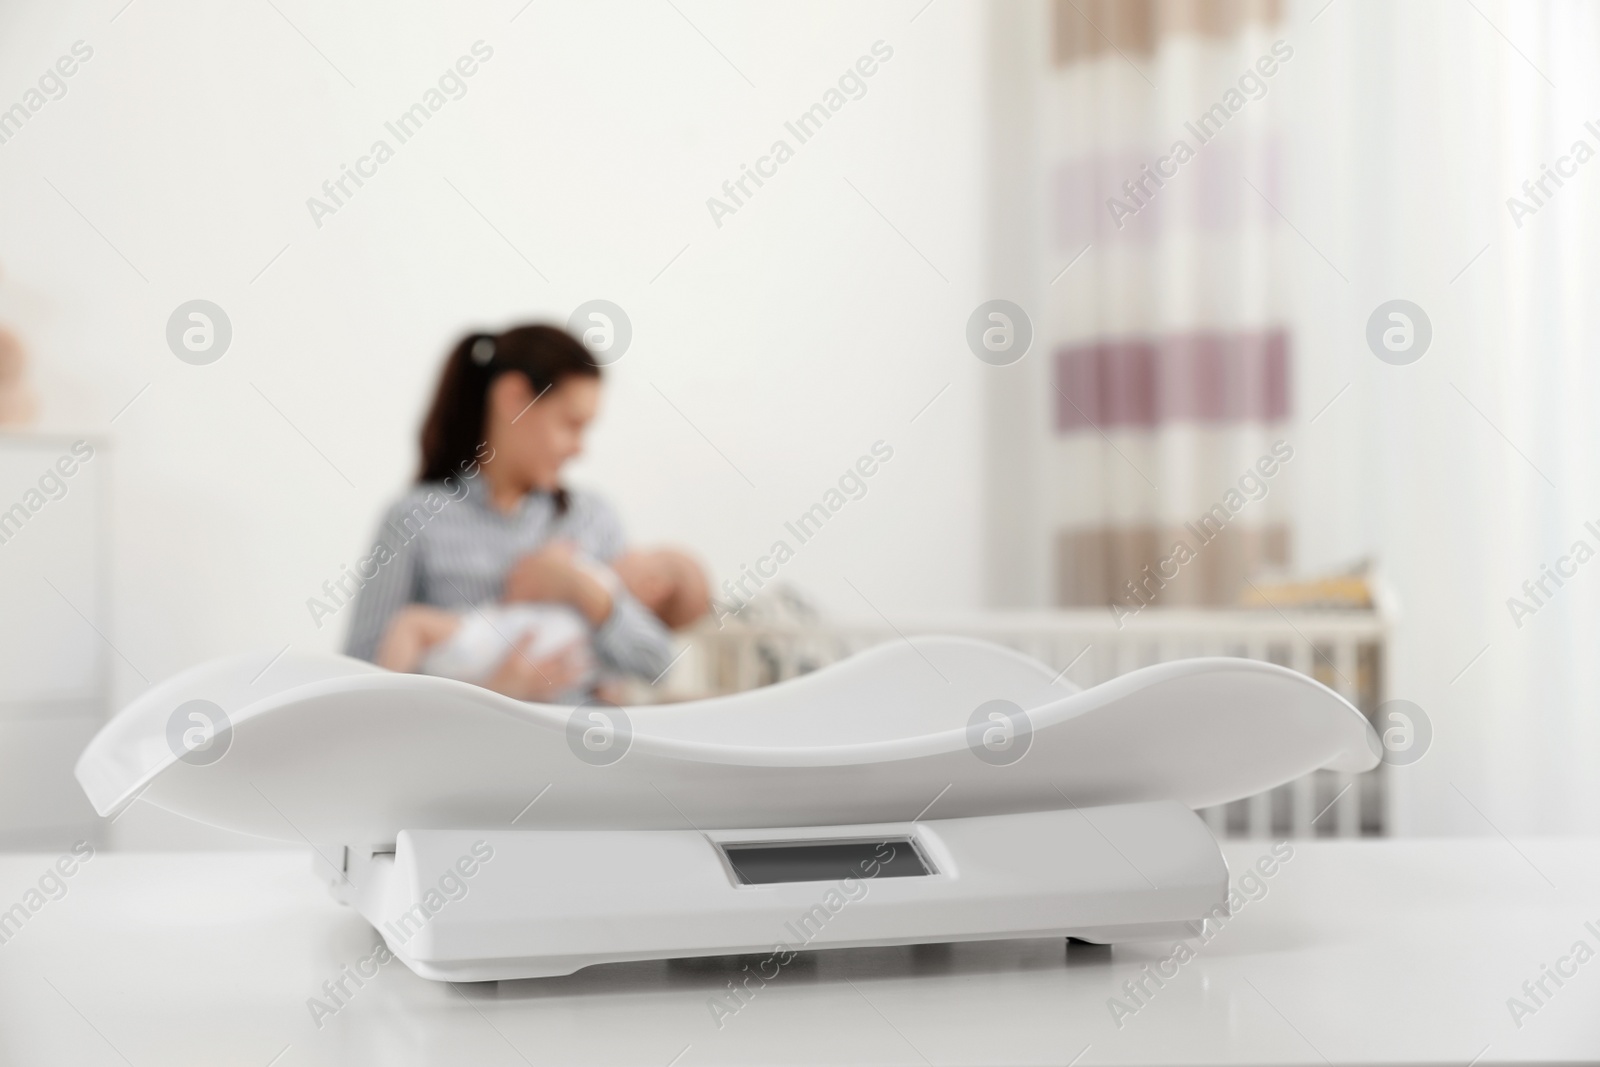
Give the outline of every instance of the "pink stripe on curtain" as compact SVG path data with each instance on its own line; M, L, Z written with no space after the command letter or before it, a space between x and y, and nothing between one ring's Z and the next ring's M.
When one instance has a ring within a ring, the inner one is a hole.
M1241 145L1236 139L1215 140L1199 146L1194 158L1182 166L1142 207L1123 187L1123 183L1140 178L1142 167L1154 164L1171 146L1141 156L1132 153L1076 158L1056 165L1051 184L1053 230L1058 248L1075 252L1086 244L1105 244L1113 241L1156 240L1178 224L1214 231L1235 231L1251 221L1276 226L1279 218L1266 201L1281 202L1280 143L1277 137L1268 133L1257 141ZM1131 217L1123 215L1119 226L1107 204L1113 197L1138 210ZM1198 140L1180 126L1171 133L1193 147ZM1246 176L1261 192L1254 192L1240 176Z
M1286 330L1234 332L1204 331L1154 338L1107 339L1063 347L1054 356L1056 432L1069 433L1089 427L1135 427L1150 430L1172 422L1277 422L1287 417L1289 409L1289 342Z

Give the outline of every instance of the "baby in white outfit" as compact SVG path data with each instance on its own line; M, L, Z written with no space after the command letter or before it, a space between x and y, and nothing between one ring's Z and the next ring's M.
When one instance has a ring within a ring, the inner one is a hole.
M584 666L573 689L592 689L596 675L589 647L590 627L579 612L564 604L539 603L485 604L456 616L458 622L453 635L428 649L416 669L420 673L457 679L483 686L509 655L518 650L534 662L540 662L565 650L574 650Z
M377 657L378 664L395 671L426 673L486 686L512 654L537 664L565 651L577 668L577 678L566 696L589 694L598 682L598 668L591 647L591 627L577 610L565 604L544 602L494 602L459 611L414 603L399 611L391 622ZM691 624L708 610L709 597L703 572L690 556L670 550L624 553L609 568L589 558L576 561L612 593L625 589L673 629Z

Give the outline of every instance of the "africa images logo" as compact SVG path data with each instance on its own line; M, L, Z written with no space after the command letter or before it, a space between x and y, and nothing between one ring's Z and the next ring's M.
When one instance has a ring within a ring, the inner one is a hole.
M232 738L231 722L225 711L218 705L208 700L194 699L178 705L169 716L166 731L166 739L170 751L182 761L194 766L205 766L221 760L231 746Z

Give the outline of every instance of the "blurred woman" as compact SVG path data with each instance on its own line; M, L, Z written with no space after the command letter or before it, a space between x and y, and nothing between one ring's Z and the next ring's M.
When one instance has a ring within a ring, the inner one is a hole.
M606 580L606 566L623 552L623 535L614 511L599 495L562 486L562 469L581 452L584 434L599 409L602 372L581 343L560 329L525 325L497 335L475 333L463 339L448 357L421 434L422 459L417 484L388 510L375 547L376 572L358 592L347 654L377 662L392 628L397 641L409 639L396 618L411 604L465 613L492 602L542 602L569 606L591 627L589 643L535 656L532 635L516 642L483 685L519 699L548 701L569 693L586 674L589 647L603 670L653 681L671 662L670 640L665 626L619 582Z

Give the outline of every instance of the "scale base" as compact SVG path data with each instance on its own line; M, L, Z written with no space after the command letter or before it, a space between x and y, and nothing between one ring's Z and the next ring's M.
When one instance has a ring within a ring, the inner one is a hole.
M732 955L763 955L762 968L783 967L798 951L1019 938L1073 938L1093 943L1191 937L1206 918L1227 916L1227 868L1205 823L1181 803L1157 802L919 822L725 831L455 830L401 831L392 850L346 848L344 879L334 893L370 921L396 956L421 977L442 981L482 981L561 976L598 963Z

